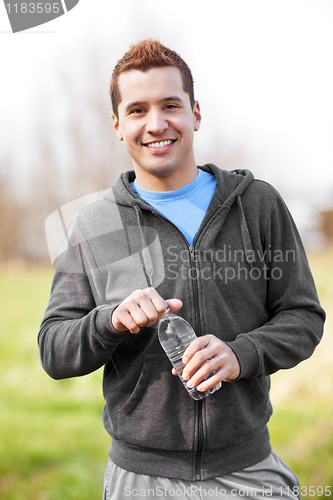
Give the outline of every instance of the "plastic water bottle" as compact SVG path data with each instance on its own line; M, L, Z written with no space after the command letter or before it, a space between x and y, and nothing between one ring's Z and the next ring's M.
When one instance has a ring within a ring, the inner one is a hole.
M183 384L193 399L198 400L203 399L217 390L221 387L221 382L210 390L203 392L198 391L195 387L191 389L187 386L187 382L182 377L183 370L185 366L182 361L182 357L186 349L197 336L188 322L179 316L172 313L168 308L160 322L159 320L158 333L159 339L163 349L164 349ZM212 371L205 379L205 380L212 376L216 371Z

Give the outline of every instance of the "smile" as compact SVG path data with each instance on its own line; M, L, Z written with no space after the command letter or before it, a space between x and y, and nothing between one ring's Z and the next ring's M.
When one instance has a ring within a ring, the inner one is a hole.
M172 140L166 140L164 141L157 142L145 144L143 145L150 148L160 148L168 146L174 142L176 141Z

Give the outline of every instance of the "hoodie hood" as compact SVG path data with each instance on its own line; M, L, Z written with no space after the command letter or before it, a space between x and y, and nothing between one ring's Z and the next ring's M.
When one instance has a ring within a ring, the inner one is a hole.
M214 175L218 184L218 188L215 195L219 198L220 202L230 208L235 201L237 196L242 195L254 178L253 174L249 170L241 169L230 171L222 169L213 164L209 163L198 167L203 170ZM135 181L135 172L132 170L121 173L117 181L114 186L107 190L103 197L108 200L119 205L133 207L136 202L142 209L147 209L151 210L151 206L142 199L131 186L131 182Z
M234 203L237 203L239 216L239 226L243 244L244 254L247 262L252 268L252 259L253 251L251 239L242 203L242 195L255 178L250 170L240 169L231 171L223 170L213 164L209 163L198 167L203 170L214 175L217 182L217 189L211 204L217 203L222 208L229 212ZM135 210L141 237L143 249L147 249L147 244L142 226L142 211L149 210L155 212L157 211L138 195L131 185L135 178L135 171L126 171L120 175L116 184L105 193L104 198L111 202L127 207L131 207ZM151 274L152 270L151 257L146 250L143 255L148 286L152 286L152 278Z

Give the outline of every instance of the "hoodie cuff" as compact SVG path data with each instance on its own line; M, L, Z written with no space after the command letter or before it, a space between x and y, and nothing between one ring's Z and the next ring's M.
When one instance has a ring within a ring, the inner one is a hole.
M255 377L258 371L259 363L259 358L258 353L255 347L251 341L247 339L245 335L240 335L236 340L232 341L226 343L234 352L238 360L240 367L240 373L237 379L244 378L248 378Z
M97 330L95 335L97 339L103 346L106 349L113 347L116 344L120 343L124 338L128 336L129 332L128 330L124 332L120 332L115 329L112 324L111 319L112 314L115 307L111 306L102 306L99 310L96 317L96 326Z

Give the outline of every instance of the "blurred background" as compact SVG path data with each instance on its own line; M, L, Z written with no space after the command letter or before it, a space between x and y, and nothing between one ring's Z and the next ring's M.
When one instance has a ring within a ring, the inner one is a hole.
M112 130L111 107L108 88L113 67L129 46L142 38L159 38L161 42L180 53L192 70L203 119L200 131L195 134L195 151L198 164L213 162L225 169L245 168L252 170L255 176L273 184L285 199L298 226L309 256L321 301L329 314L324 339L312 358L295 369L273 375L272 397L275 411L270 427L274 447L299 475L305 496L329 497L333 488L332 353L333 237L333 2L329 0L170 0L164 4L150 0L80 0L77 6L65 15L44 25L16 34L11 33L4 5L0 6L1 77L0 82L0 297L0 498L6 500L79 500L100 498L103 474L109 442L101 423L101 371L81 379L55 382L48 378L39 365L36 337L43 312L47 303L52 276L52 269L45 236L45 222L48 216L63 205L106 188L113 183L121 171L131 168L131 161Z

